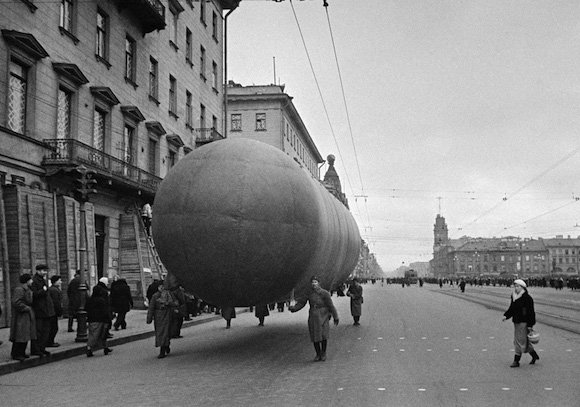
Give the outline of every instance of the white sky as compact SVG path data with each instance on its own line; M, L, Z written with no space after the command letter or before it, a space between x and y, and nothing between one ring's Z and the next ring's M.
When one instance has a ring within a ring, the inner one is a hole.
M544 237L580 234L580 191L580 1L496 0L476 1L414 0L328 0L328 13L334 38L352 129L351 138L323 0L292 1L333 127L329 126L289 0L281 2L246 0L228 17L228 78L247 86L273 83L273 56L276 60L276 82L283 83L323 157L333 153L337 158L336 166L361 233L385 272L414 261L427 261L432 258L433 225L440 206L452 239L463 235L487 237L497 236Z

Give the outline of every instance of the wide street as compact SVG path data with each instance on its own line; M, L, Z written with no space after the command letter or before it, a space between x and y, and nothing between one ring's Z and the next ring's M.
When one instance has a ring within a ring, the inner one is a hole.
M363 285L365 299L360 327L353 326L347 297L333 298L340 315L340 326L331 328L327 362L313 362L314 351L307 332L307 309L294 313L273 311L266 319L266 327L259 327L253 313L240 313L227 331L223 319L183 329L184 338L173 340L169 357L159 360L151 338L115 347L111 355L105 356L100 351L91 359L80 356L2 376L0 382L1 405L12 406L281 406L563 406L577 407L579 398L580 335L538 324L536 328L541 334L541 341L536 348L541 358L535 366L528 365L529 355L523 356L521 368L509 368L513 356L511 321L502 322L502 313L464 300L439 293L445 290L459 290L446 286L441 289L434 285L403 287L378 283Z

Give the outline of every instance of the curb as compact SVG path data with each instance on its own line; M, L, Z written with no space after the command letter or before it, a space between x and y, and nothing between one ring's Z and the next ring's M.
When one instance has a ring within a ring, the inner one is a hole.
M13 360L0 364L0 376L16 372L22 370L35 367L85 354L86 343L79 343L75 346L66 350L56 351L52 351L50 356L44 357L33 356L21 362ZM131 342L149 338L155 335L153 328L149 330L117 338L113 338L107 341L108 345L113 346L117 346ZM182 328L185 328L222 319L221 315L216 315L197 320L184 321ZM249 312L249 310L241 310L237 313Z

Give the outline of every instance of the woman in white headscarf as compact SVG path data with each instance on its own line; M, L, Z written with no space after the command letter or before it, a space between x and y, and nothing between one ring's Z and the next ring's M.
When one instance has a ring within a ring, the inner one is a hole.
M532 357L530 364L535 364L539 357L532 345L528 340L527 335L536 322L533 299L528 293L526 283L520 279L516 279L513 284L514 288L511 298L510 306L504 314L504 321L511 317L514 325L514 341L515 353L514 360L510 367L520 367L519 363L522 353L529 353Z

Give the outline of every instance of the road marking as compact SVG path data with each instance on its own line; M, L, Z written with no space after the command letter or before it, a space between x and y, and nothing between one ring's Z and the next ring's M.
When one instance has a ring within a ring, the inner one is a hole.
M455 352L459 352L459 349L454 349Z
M405 339L405 337L401 337L398 339L403 340Z
M380 391L384 391L387 389L385 388L381 388L383 387L376 389Z
M371 351L376 352L377 352L377 349L374 349Z
M468 391L468 388L460 388L459 391Z
M400 352L404 352L406 350L404 349L400 349Z
M383 339L383 337L379 337L376 339L381 340Z
M424 388L419 388L418 391L423 392L427 390Z
M486 349L482 349L482 352L486 352L488 350Z
M507 391L511 389L508 387L502 387L502 390Z
M433 350L431 349L427 349L427 352L431 352Z
M428 339L425 337L420 338L423 340L424 340Z
M471 339L471 337L469 336L467 336L466 339Z
M340 387L342 388L339 388L336 390L341 391L345 388Z
M543 388L545 389L543 390L550 391L554 389L550 387L546 387L547 388Z

